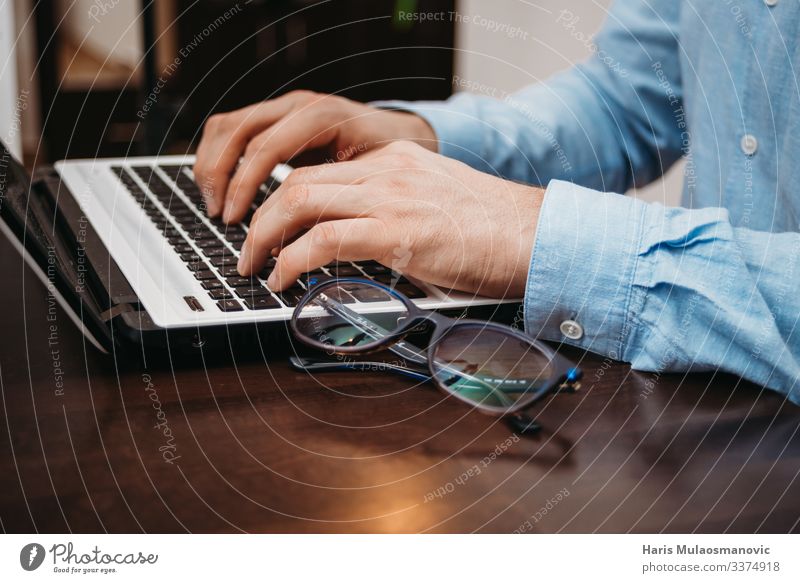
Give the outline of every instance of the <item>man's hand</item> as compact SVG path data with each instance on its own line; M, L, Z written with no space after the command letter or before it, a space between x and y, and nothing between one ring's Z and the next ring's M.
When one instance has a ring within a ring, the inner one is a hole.
M205 125L194 167L195 178L205 196L209 216L221 216L229 224L241 221L261 184L265 182L276 165L310 150L316 151L320 158L342 161L394 140L412 140L435 152L437 147L435 133L421 117L407 113L382 110L336 96L318 94L306 91L295 91L274 99L235 111L210 117Z
M407 142L396 142L347 162L296 169L254 214L238 265L243 276L258 272L275 249L281 250L267 284L274 290L286 289L302 274L336 260L354 261L372 259L406 274L437 285L495 297L523 297L543 190L496 178Z

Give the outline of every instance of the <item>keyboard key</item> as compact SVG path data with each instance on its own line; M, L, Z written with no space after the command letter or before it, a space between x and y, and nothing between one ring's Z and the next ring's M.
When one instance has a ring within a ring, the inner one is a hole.
M261 296L245 299L245 305L252 310L257 310L279 308L281 307L280 303L270 295L266 296Z
M172 192L172 190L154 171L154 169L148 166L133 166L132 168L147 185L152 192L157 193Z
M220 254L221 255L214 256L210 259L210 263L214 266L220 268L236 266L238 262L238 258L229 253L224 255Z
M215 290L224 289L222 281L216 280L208 280L202 282L202 287L207 290Z
M239 276L238 268L234 265L226 267L220 268L220 272L223 277L235 277Z
M363 273L357 268L351 265L342 265L328 268L332 275L336 277L342 277L363 276Z
M403 294L412 299L417 299L427 297L426 293L410 283L398 285L395 288L397 291Z
M160 165L159 168L167 174L171 179L176 180L178 176L183 174L183 165Z
M157 194L155 196L158 201L162 203L165 208L169 209L173 200L178 200L174 197L174 193L170 192L169 193Z
M188 236L194 240L213 239L217 240L219 239L218 235L205 225L201 223L197 223L186 229Z
M409 280L400 274L394 273L389 274L378 274L371 276L374 280L387 285L391 285L406 284L410 283Z
M198 271L194 273L196 279L201 280L212 280L217 279L216 274L210 270L201 270L203 271Z
M342 289L338 288L332 288L329 292L325 292L332 298L344 304L349 304L357 302L353 296Z
M208 239L204 240L196 241L196 245L202 249L221 248L225 248L224 243L220 240L216 238L212 239Z
M343 289L355 297L358 301L367 303L387 301L387 292L373 286L369 286L354 284L343 284Z
M203 225L202 221L195 215L188 215L184 216L175 217L176 221L186 230L189 231L194 228L195 225Z
M211 257L226 256L228 255L233 256L232 252L226 247L222 246L222 247L203 249L204 256Z
M246 233L243 231L239 232L228 232L224 233L225 239L230 242L243 242L246 238Z
M256 283L252 279L239 276L225 278L226 282L229 286L234 287L243 287L252 286Z
M172 210L170 214L179 222L184 219L190 219L194 220L196 216L195 212L185 206L176 210Z
M283 303L290 307L295 307L299 302L306 292L306 290L299 286L295 285L282 292L279 293L279 297Z
M195 272L200 271L207 270L208 266L204 262L198 261L196 262L187 263L187 268L191 271Z
M312 273L301 275L300 280L306 288L313 287L334 279L332 276L321 274L317 274Z
M243 309L240 303L235 300L231 299L225 299L217 302L217 306L221 311L226 312L242 311Z
M219 289L215 289L207 292L211 299L216 300L233 299L234 295L227 290L221 288Z
M249 287L238 287L234 288L235 293L242 298L254 297L258 296L271 295L268 289L264 287L260 286L251 286Z
M391 273L391 269L378 263L371 262L367 263L361 264L361 267L364 272L370 275L385 274Z

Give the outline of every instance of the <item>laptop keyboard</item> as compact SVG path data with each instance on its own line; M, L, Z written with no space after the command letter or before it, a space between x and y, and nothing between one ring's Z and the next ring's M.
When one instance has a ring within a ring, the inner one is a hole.
M335 262L304 275L286 290L275 294L268 288L265 281L275 265L275 258L269 259L266 266L254 277L241 277L236 267L241 248L254 212L279 184L273 180L263 185L242 223L228 226L220 219L207 217L202 193L189 174L190 167L179 165L133 165L125 167L114 165L111 169L169 243L221 312L240 312L244 310L265 310L296 306L313 277L355 277L371 279L392 287L413 299L423 298L428 295L400 274L374 261L350 262ZM193 297L184 298L192 309L202 309ZM367 302L371 300L353 295L351 302Z

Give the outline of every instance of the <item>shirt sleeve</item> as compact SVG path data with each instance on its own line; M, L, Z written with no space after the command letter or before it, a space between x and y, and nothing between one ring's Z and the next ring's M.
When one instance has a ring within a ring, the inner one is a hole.
M594 49L589 59L543 83L534 84L507 96L490 89L491 95L459 93L446 102L378 102L379 106L408 110L426 119L437 135L440 153L462 161L480 170L531 184L546 185L552 179L566 180L603 191L626 192L631 186L648 183L662 174L682 155L682 97L680 67L680 50L677 34L680 2L673 0L624 0L613 5L605 25L595 39L586 39ZM583 35L583 24L566 9L556 17L566 34Z
M790 401L800 405L800 334L797 330L800 310L800 233L764 233L731 226L726 209L712 208L693 210L650 204L616 194L603 193L565 182L553 181L547 189L540 217L524 302L526 330L542 339L561 341L631 363L634 369L659 373L693 371L725 371L785 394Z

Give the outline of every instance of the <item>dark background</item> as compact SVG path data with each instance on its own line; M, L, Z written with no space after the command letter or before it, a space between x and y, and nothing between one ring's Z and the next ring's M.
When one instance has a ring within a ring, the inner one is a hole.
M204 119L212 113L231 110L299 88L338 94L362 101L390 98L415 99L443 99L451 94L454 24L448 20L411 23L397 19L397 11L454 11L454 0L333 0L314 2L294 0L202 1L176 0L174 22L161 22L151 2L142 2L141 26L146 54L140 83L120 87L72 88L63 84L58 64L64 41L57 25L61 16L51 2L36 5L37 35L44 147L49 159L186 152L195 145ZM235 13L199 41L172 71L164 68L179 52L164 55L163 46L147 51L159 34L177 49L189 46L198 34L230 9ZM168 80L142 122L137 115L160 76Z

